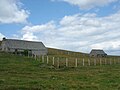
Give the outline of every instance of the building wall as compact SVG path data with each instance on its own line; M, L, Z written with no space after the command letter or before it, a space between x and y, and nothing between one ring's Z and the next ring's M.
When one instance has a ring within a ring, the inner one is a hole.
M40 56L43 55L47 55L47 50L39 50L35 51L37 50L32 50L32 54Z
M2 51L6 51L7 53L8 50L6 41L2 41L1 45Z
M88 56L93 57L104 57L108 55L104 54L98 54L94 53L96 54L91 54Z

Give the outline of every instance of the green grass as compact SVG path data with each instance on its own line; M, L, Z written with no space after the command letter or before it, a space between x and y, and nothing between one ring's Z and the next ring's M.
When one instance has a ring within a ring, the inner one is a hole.
M18 56L10 54L4 53L0 53L0 90L120 90L120 65L118 64L114 65L90 66L80 67L76 68L72 67L66 68L68 67L62 68L58 68L50 66L49 66L46 64L40 62L40 60L35 60L32 58L25 57L21 56ZM67 54L49 54L49 56L53 56L66 57L70 58L75 57L76 54L75 53L72 57L70 54L75 52L70 52L68 56ZM76 53L78 54L78 58L82 57L82 53ZM58 52L59 53L59 49Z

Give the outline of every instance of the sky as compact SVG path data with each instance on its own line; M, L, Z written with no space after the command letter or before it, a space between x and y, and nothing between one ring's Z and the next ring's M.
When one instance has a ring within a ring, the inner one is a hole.
M44 43L47 47L62 49L79 52L83 52L88 53L93 49L103 49L107 54L112 55L120 55L120 0L0 0L0 41L4 37L12 39L17 39L33 41L40 41Z

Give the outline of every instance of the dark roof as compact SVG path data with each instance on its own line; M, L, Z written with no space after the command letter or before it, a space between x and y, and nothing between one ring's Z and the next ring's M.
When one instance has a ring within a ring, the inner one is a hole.
M24 49L37 50L46 49L46 48L42 42L40 42L28 41L22 40L8 39L4 39L6 40L2 40L6 42L6 44L9 48L18 49Z
M89 53L92 54L107 54L102 50L98 49L94 49Z

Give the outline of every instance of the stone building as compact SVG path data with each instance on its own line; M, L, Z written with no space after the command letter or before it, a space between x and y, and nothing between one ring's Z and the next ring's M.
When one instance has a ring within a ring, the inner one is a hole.
M47 49L43 43L41 42L28 41L22 40L11 39L7 39L3 38L1 45L1 49L2 51L14 53L21 54L35 55L38 56L43 55L47 55L47 51L48 53Z
M91 57L106 57L108 55L102 50L98 49L95 49L91 50L91 51L89 55Z

